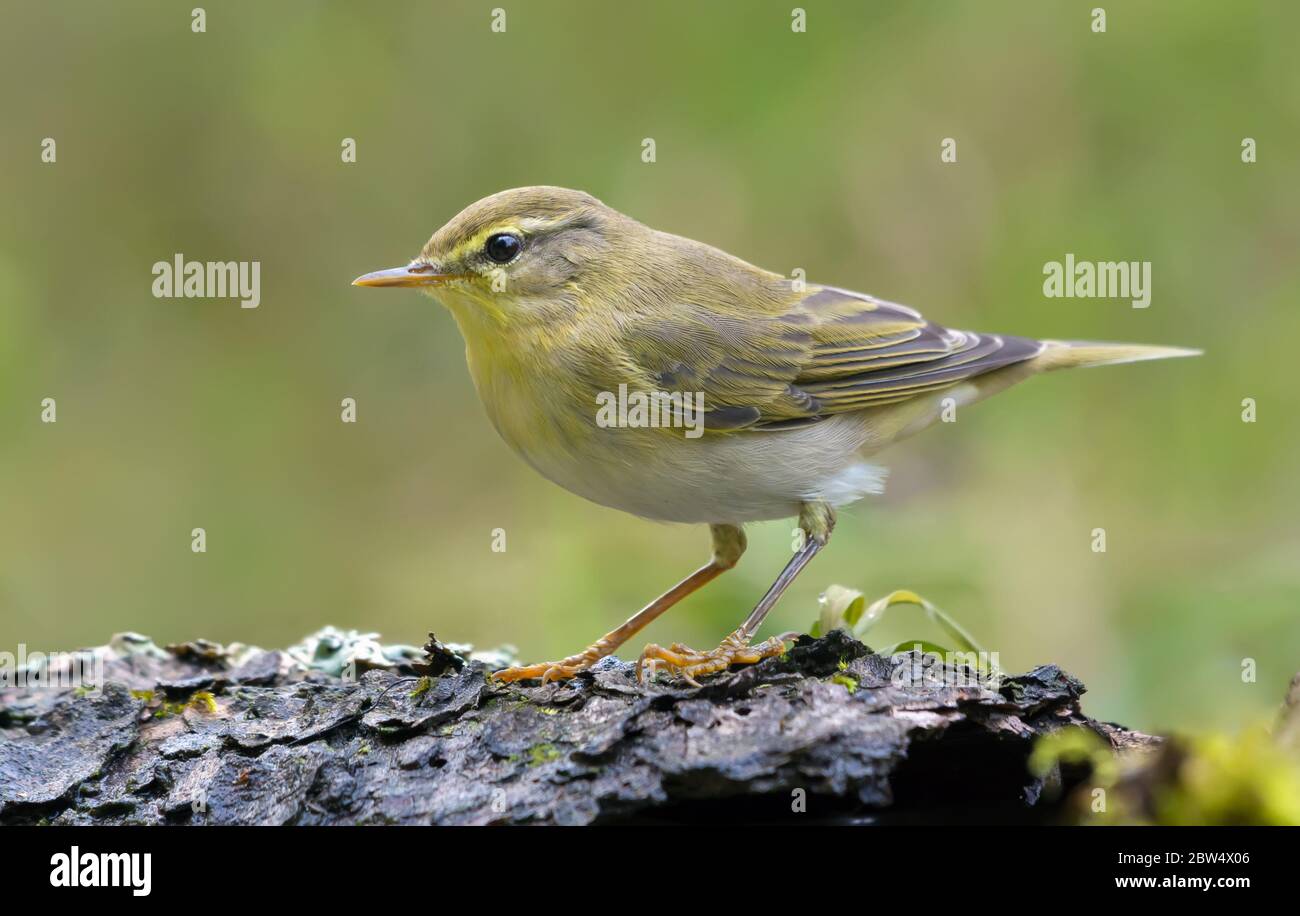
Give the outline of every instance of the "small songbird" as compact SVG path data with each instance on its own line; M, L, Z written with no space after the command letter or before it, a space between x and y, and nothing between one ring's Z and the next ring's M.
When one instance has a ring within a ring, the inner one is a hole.
M637 662L638 676L660 664L686 681L783 652L792 633L750 645L769 610L832 534L836 510L882 489L884 470L870 459L888 446L935 423L944 411L973 403L1042 371L1194 355L1196 350L1135 344L1056 341L948 329L927 320L913 309L848 290L787 279L702 243L651 229L580 191L541 186L502 191L470 205L435 233L410 265L360 276L355 286L420 287L447 306L465 338L469 370L489 417L502 438L539 473L581 497L649 519L711 526L712 559L588 648L559 661L508 668L493 675L503 681L568 679L607 655L676 603L736 564L746 547L743 523L797 516L804 543L737 630L712 651L648 645Z

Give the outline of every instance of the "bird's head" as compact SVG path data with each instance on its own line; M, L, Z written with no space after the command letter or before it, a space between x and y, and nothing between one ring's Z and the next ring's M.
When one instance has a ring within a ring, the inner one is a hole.
M473 312L507 322L531 319L542 320L567 308L616 263L616 251L645 228L585 193L558 187L538 186L503 191L473 203L437 231L410 265L365 274L352 282L357 286L416 287L426 290L458 313Z

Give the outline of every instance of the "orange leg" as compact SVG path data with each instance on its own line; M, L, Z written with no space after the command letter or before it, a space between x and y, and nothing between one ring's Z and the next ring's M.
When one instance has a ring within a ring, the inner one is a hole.
M801 571L827 542L835 521L833 509L827 504L816 502L803 505L800 516L800 525L806 536L803 548L795 554L741 626L723 640L717 648L706 652L700 652L678 643L666 648L653 644L646 646L637 662L637 679L643 681L648 668L652 678L659 663L694 686L700 686L696 678L725 670L733 664L753 664L766 658L783 654L788 641L798 637L798 633L787 633L769 639L755 646L750 646L750 641L776 602Z
M738 526L718 524L710 526L713 542L713 556L710 562L684 579L630 618L618 628L605 635L581 652L557 661L508 668L494 673L493 678L503 683L538 678L543 682L567 679L588 668L601 658L613 653L630 638L674 605L735 565L746 548L745 534Z

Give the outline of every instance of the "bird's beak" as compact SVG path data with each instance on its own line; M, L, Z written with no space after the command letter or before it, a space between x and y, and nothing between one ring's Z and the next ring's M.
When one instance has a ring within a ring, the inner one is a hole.
M433 264L415 263L407 266L382 270L365 274L355 279L351 285L370 287L416 287L442 285L463 275L438 272Z

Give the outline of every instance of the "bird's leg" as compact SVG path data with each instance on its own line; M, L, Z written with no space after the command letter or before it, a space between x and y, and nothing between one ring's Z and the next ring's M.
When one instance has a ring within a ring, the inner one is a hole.
M749 643L773 606L801 571L826 544L835 523L834 511L829 504L822 502L804 503L801 509L799 524L805 536L803 546L792 558L740 627L725 638L715 650L699 652L681 644L666 648L653 644L646 646L637 662L637 678L642 681L648 666L652 676L659 662L692 685L700 686L695 678L725 670L733 664L750 664L784 653L788 641L797 637L798 633L786 633L753 646Z
M736 564L746 548L746 539L742 529L735 525L718 524L710 526L714 553L709 563L697 570L639 611L618 628L608 633L581 652L558 661L510 668L495 672L492 677L498 681L507 682L538 678L544 682L567 679L588 668L600 659L615 652L621 645L671 607Z

